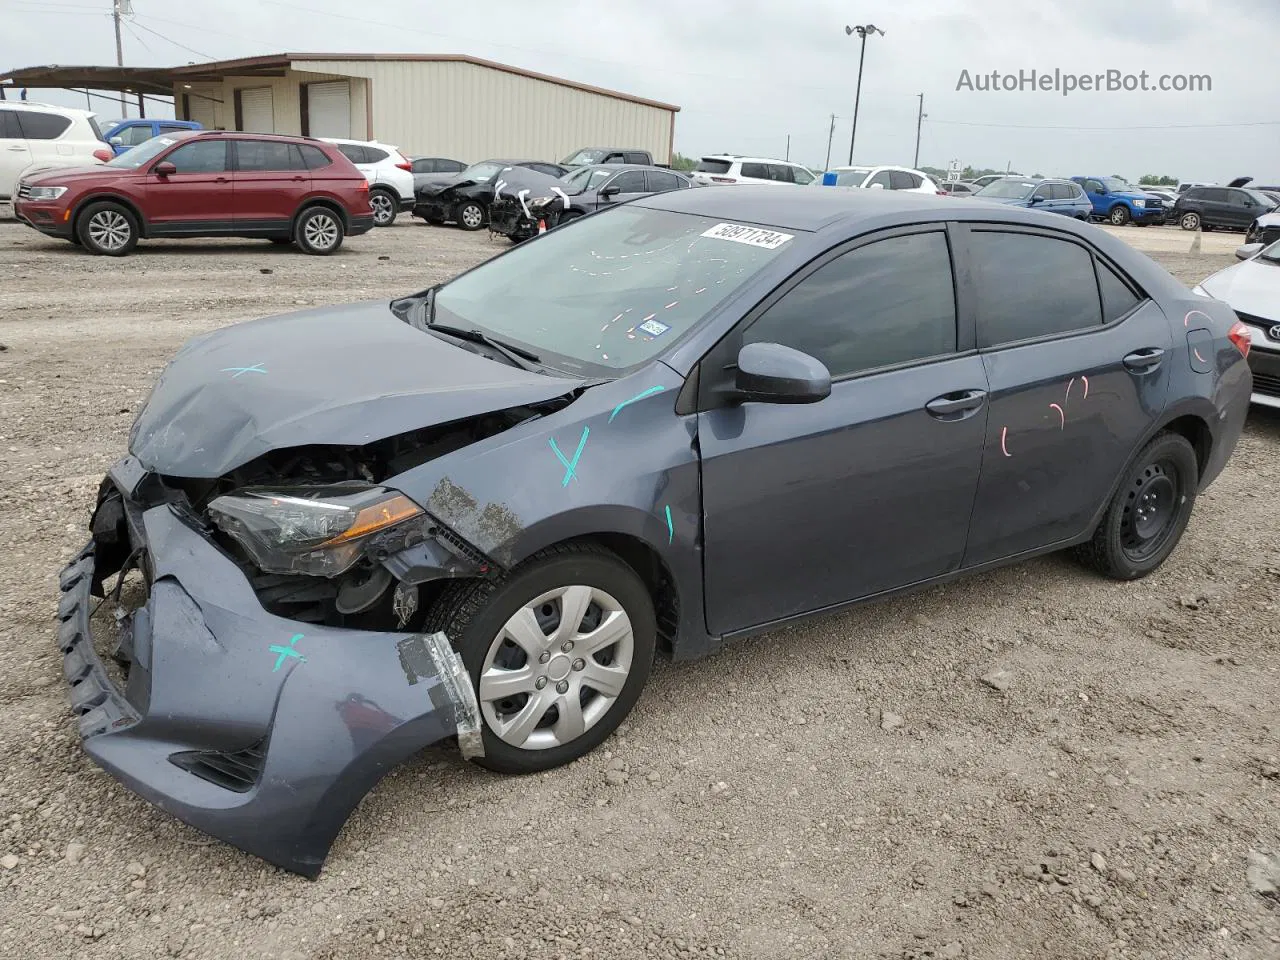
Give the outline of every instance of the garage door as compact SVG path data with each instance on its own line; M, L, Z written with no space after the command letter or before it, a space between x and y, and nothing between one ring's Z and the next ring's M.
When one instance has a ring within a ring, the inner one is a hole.
M188 119L199 123L206 129L214 129L217 125L215 110L215 102L207 97L190 94L187 98L189 116Z
M350 85L348 81L309 83L306 88L308 107L308 128L310 136L344 139L351 139L350 118Z
M244 89L238 91L241 103L241 115L242 123L240 129L247 132L266 133L275 133L272 90L268 87Z

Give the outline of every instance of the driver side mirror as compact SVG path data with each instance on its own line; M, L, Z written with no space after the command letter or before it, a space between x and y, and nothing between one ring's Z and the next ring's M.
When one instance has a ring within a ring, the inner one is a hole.
M880 183L873 183L867 188L874 190L880 190L884 189L884 184Z
M1044 202L1046 198L1041 195L1032 195L1029 202L1033 205L1038 204Z
M1248 243L1236 248L1235 255L1238 260L1247 260L1252 258L1264 248L1265 244L1261 243Z
M123 145L123 138L119 136L114 136L110 138L109 143L113 146L119 146Z
M176 165L168 161L162 161L154 166L153 173L161 177L167 177L177 173Z
M819 360L798 350L779 344L766 342L745 344L738 354L735 381L735 398L742 401L794 404L819 402L831 394L831 380L829 371Z
M599 195L600 199L611 199L620 194L620 187L615 184L610 184L600 190Z

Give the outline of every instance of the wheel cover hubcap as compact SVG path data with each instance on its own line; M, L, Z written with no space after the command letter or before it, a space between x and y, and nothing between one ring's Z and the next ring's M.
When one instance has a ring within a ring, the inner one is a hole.
M1147 466L1139 475L1129 489L1121 525L1121 547L1131 560L1141 561L1155 553L1165 544L1173 530L1180 502L1180 477L1176 467L1168 461L1161 461Z
M131 229L126 218L116 211L104 210L95 214L89 221L88 232L91 239L100 248L108 250L119 250L127 244L131 234Z
M478 208L473 206L466 206L462 212L462 218L465 225L474 227L479 225L482 220L482 214Z
M570 584L535 597L514 613L491 643L481 669L477 693L482 715L488 728L504 742L520 749L541 750L566 745L584 734L603 718L624 690L634 655L634 633L629 617L617 600L600 588Z
M305 225L304 234L309 244L318 249L326 249L333 246L336 242L338 234L337 224L332 218L326 215L311 217Z

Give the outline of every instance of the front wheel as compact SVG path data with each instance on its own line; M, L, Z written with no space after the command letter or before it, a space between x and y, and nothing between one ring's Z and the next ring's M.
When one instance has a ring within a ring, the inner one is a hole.
M603 742L632 709L649 675L656 645L656 620L649 592L633 570L612 553L592 546L572 545L549 549L525 562L499 580L456 584L442 596L428 617L427 629L445 631L462 657L475 688L481 713L484 757L476 762L500 773L525 774L550 769L581 757Z
M1127 208L1122 205L1117 205L1110 211L1108 219L1113 226L1122 226L1126 224L1130 221L1131 217Z
M1194 231L1201 228L1201 220L1199 214L1194 212L1186 212L1180 219L1180 226L1185 231Z
M139 240L139 226L132 212L121 204L109 201L90 204L80 215L77 221L76 232L82 245L88 250L96 254L111 256L124 256L133 250Z
M382 189L376 189L370 192L369 200L373 213L375 227L384 227L393 225L397 215L399 203L398 199L389 192Z
M465 201L457 207L456 220L461 229L472 231L479 230L484 224L486 219L484 206L476 201Z
M1154 438L1141 452L1125 476L1092 540L1078 549L1079 556L1087 564L1106 576L1119 580L1131 580L1144 577L1159 567L1175 548L1187 525L1194 505L1199 483L1198 463L1194 449L1183 436L1172 433L1163 433Z
M295 229L295 238L300 249L309 254L316 255L328 255L337 250L343 242L344 230L340 217L330 208L317 206L306 209L299 217Z

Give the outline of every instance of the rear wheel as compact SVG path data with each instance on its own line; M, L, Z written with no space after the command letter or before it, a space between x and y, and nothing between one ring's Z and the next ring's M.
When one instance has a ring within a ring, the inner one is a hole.
M470 231L478 230L484 225L486 217L484 206L476 201L465 201L458 205L456 216L456 221L462 229Z
M76 232L82 245L95 254L111 256L123 256L132 251L138 242L139 230L137 221L131 210L111 200L90 204L80 215L77 221Z
M1078 548L1078 554L1084 562L1106 576L1120 580L1131 580L1143 577L1157 569L1175 548L1186 527L1193 509L1199 483L1198 460L1190 443L1179 434L1163 433L1154 438L1141 452L1125 476L1091 542Z
M442 596L428 617L427 630L445 630L462 657L475 688L481 713L484 748L483 766L503 773L532 773L576 760L603 742L631 710L649 676L656 644L656 622L650 594L636 573L612 553L589 545L570 545L550 549L530 559L499 580L456 584Z
M369 200L373 213L375 227L383 227L393 225L398 212L398 199L391 193L384 189L376 188L371 191Z
M343 242L344 230L340 217L332 209L317 206L306 209L298 218L295 229L295 238L298 245L304 252L314 255L328 255L337 250Z

